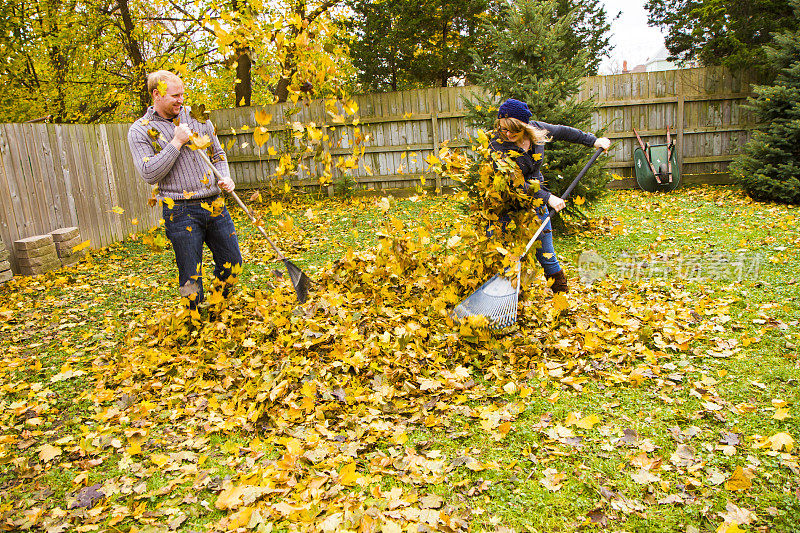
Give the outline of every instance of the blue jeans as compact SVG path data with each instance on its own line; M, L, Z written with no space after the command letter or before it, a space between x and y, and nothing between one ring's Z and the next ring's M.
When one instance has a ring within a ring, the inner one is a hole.
M559 272L561 268L555 253L552 235L552 228L551 223L549 219L538 239L540 246L535 248L535 255L539 263L542 267L546 276L551 276ZM534 209L540 222L545 220L548 216L549 212L547 206L540 206ZM493 224L500 229L501 234L504 233L507 225L510 221L510 216L506 215ZM491 228L491 224L487 229L487 236L491 237L494 232Z
M222 212L215 216L198 203L183 203L176 201L171 210L165 203L162 210L167 238L171 241L175 254L179 277L179 289L182 297L188 298L190 308L195 308L197 304L203 301L202 258L204 242L211 251L215 266L214 271L215 278L220 281L223 288L223 296L227 296L231 286L237 281L237 275L241 272L242 258L233 221L227 209L223 207Z

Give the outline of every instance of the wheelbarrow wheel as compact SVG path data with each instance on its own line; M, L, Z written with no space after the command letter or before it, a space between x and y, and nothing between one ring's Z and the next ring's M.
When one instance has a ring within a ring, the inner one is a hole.
M659 179L662 184L669 182L669 171L666 163L662 163L659 167L658 172Z

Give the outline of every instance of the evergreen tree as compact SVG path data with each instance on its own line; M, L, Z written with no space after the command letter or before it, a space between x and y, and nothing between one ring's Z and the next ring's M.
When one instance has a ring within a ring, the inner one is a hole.
M574 37L575 9L560 16L557 3L553 1L522 0L506 6L501 22L484 27L485 43L491 52L485 61L478 60L479 73L477 83L488 90L488 95L466 102L469 112L468 119L473 125L488 131L492 130L499 104L507 98L514 98L527 103L535 120L571 126L587 131L591 130L591 113L595 108L593 102L577 102L575 98L582 77L586 75L592 59L591 51L576 43ZM588 159L591 151L570 143L550 142L547 148L542 171L549 189L557 195L563 192ZM602 192L605 184L600 165L596 165L583 179L573 194L582 196L589 200L597 198Z
M446 0L430 3L422 3L415 0L348 0L348 6L352 9L353 36L349 44L353 65L359 70L358 78L363 91L382 91L437 86L445 87L463 81L468 81L473 69L472 53L479 38L479 29L484 20L491 17L495 0Z
M731 164L730 171L733 178L742 185L753 199L800 204L800 30L774 35L772 45L764 48L777 75L773 84L754 87L755 98L750 99L750 107L755 113L757 119L763 126L754 132L743 153ZM800 16L800 0L794 0L796 16Z

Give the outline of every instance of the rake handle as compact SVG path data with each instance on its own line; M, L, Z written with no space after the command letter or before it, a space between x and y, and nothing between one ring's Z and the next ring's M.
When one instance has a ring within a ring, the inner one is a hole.
M603 148L598 148L586 164L571 183L562 195L561 197L564 201L569 197L573 190L581 179L582 179L604 150ZM529 240L523 253L520 257L520 260L527 254L530 248L538 237L539 237L547 223L548 223L553 215L548 212L548 216L542 222L533 237Z
M285 256L280 251L272 240L268 235L263 227L257 220L240 198L234 191L228 191L228 192L249 217L251 221L270 244L280 260L285 260ZM219 172L213 165L206 154L200 149L194 151L199 154L206 164L212 171L218 180L222 180L223 176Z

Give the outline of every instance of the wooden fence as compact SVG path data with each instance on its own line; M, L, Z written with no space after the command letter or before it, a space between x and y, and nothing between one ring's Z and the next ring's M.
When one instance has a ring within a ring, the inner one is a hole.
M466 124L464 98L484 90L479 87L436 88L356 96L357 114L348 117L340 104L337 118L327 113L320 102L267 106L264 110L273 115L269 140L260 148L254 141L255 107L213 111L211 117L228 152L232 174L239 187L262 187L274 180L280 151L292 141L292 131L311 121L326 134L305 160L306 167L291 179L292 186L309 188L332 194L335 186L318 187L324 166L319 160L330 155L334 164L353 153L354 147L364 152L359 166L346 172L352 186L370 189L408 188L425 178L427 185L450 186L428 171L426 159L446 140L451 147L467 146L471 130ZM160 218L159 210L146 206L152 191L136 174L126 141L128 124L88 125L0 124L0 236L10 250L15 240L69 226L79 226L83 238L90 240L92 247L101 247L124 238L128 233L153 227ZM594 98L599 108L592 118L592 131L603 130L615 143L606 162L607 168L621 176L633 176L634 127L651 144L664 143L667 124L676 137L678 158L685 182L724 180L727 165L743 147L753 126L753 117L742 107L755 81L747 74L733 74L723 68L702 68L584 78L579 99ZM334 185L344 179L343 171L333 168ZM116 205L125 211L121 215L111 211ZM626 185L624 179L612 183Z
M721 67L688 69L584 78L579 96L582 101L593 97L599 108L592 118L592 127L595 132L605 128L605 135L615 141L605 167L621 176L634 176L632 153L638 144L633 131L634 127L644 141L653 144L666 144L667 125L676 143L676 153L684 183L720 183L728 181L727 166L744 147L755 124L755 118L742 106L752 93L751 86L759 81L748 73L733 73ZM635 180L617 182L616 186L635 185Z
M237 183L253 186L265 186L276 172L278 155L269 155L270 146L279 153L294 120L324 127L330 138L324 149L336 158L352 153L353 140L357 134L365 136L363 164L347 173L362 188L391 189L408 187L420 182L421 177L438 187L453 183L434 181L438 178L429 172L425 160L445 140L453 147L465 146L472 131L466 124L464 99L475 93L484 94L483 87L466 87L436 88L356 96L354 100L358 106L357 121L350 117L345 123L332 122L321 103L305 105L280 104L264 108L273 116L272 138L260 148L253 143L254 108L229 109L212 112L212 118L229 153L232 172ZM734 74L720 67L690 69L584 78L578 100L594 99L598 107L592 118L592 132L603 132L615 143L605 163L608 169L623 177L633 176L633 150L637 143L633 130L637 130L644 141L653 144L666 144L667 125L676 141L678 161L686 182L725 182L727 166L748 140L755 121L742 105L751 93L750 85L756 81L746 73ZM308 157L306 170L301 171L294 185L312 187L318 183L324 169ZM334 170L334 181L342 179L344 173ZM633 179L615 183L630 186Z
M428 185L442 185L437 176L429 172L425 158L437 150L442 141L449 141L450 146L465 146L470 132L466 124L464 98L469 98L473 92L484 92L481 87L434 88L354 96L358 112L348 117L340 104L339 113L345 120L333 120L321 101L308 105L280 104L263 107L273 118L273 124L268 127L272 137L261 147L253 142L252 132L257 108L241 108L213 111L210 116L227 151L232 174L237 184L256 187L266 185L275 174L281 152L294 131L291 123L313 124L323 130L328 139L316 152L330 153L335 163L351 155L358 138L367 138L355 147L365 149L359 167L344 171L333 168L334 185L346 176L357 187L371 189L393 189L409 187L419 183L422 176L429 178ZM307 168L300 171L292 185L313 188L318 185L325 167L310 156L305 161ZM332 194L335 187L331 186L322 191ZM277 154L269 156L270 148Z
M127 142L128 124L84 125L18 124L0 124L0 237L12 253L12 270L17 271L12 242L19 239L49 232L59 228L77 226L83 240L89 240L93 249L124 239L129 233L155 226L161 215L147 204L152 188L137 177ZM115 207L124 208L122 215L111 210Z

